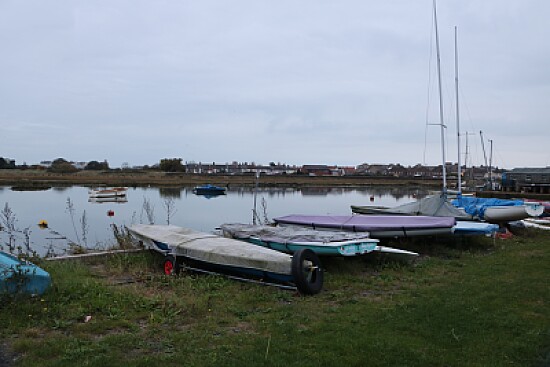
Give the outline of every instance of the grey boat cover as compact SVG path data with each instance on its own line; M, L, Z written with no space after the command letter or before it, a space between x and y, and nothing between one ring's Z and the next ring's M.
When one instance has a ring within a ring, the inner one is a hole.
M374 206L352 206L352 211L356 213L365 214L384 214L426 216L451 217L462 220L472 220L472 216L468 214L462 209L456 207L452 204L442 195L436 195L424 198L413 202L390 208L386 208Z
M247 268L287 275L291 274L291 265L292 257L287 254L241 241L170 225L149 225L139 224L130 226L129 231L137 237L143 239L145 243L159 247L155 242L168 247L171 253L177 256L183 256L193 259L220 265Z
M397 215L340 215L336 216L324 215L289 215L273 219L277 223L286 224L303 225L315 228L327 228L356 231L368 231L372 232L376 231L399 230L413 230L430 229L447 228L451 229L455 225L456 221L454 217L413 216Z
M264 241L281 243L314 242L322 243L337 242L355 240L364 240L372 241L368 236L368 232L362 232L358 233L346 231L319 231L307 228L289 227L280 227L265 225L253 225L236 223L222 224L220 227L224 232L229 234L234 237L243 239L252 238L258 238Z

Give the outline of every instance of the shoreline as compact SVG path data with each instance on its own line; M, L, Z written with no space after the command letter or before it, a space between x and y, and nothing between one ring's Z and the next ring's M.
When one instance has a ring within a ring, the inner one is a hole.
M73 173L53 173L37 170L3 169L0 173L0 186L11 186L12 190L30 191L35 190L46 190L52 187L75 186L112 186L145 187L149 186L164 187L192 187L205 184L212 184L225 187L234 186L246 187L256 185L256 177L252 174L229 175L225 174L207 174L173 173L157 171L81 171ZM305 187L359 187L378 186L419 187L437 190L441 189L441 178L408 178L381 176L318 176L296 175L261 175L258 183L260 187L300 188ZM490 197L507 199L520 198L526 198L550 201L550 194L546 194L494 191L479 191L474 194L479 197ZM451 178L448 182L451 188L456 185L456 181Z
M256 177L251 174L236 175L212 174L170 173L155 171L111 172L105 171L82 171L74 173L52 173L41 171L19 170L0 170L0 186L14 186L18 188L37 189L48 186L80 185L89 186L100 185L137 187L153 185L158 186L195 186L209 183L224 186L236 185L241 186L252 186L256 184ZM304 187L337 186L359 187L364 186L417 186L438 188L440 184L440 179L423 179L371 176L317 176L295 175L261 175L258 184L263 187Z

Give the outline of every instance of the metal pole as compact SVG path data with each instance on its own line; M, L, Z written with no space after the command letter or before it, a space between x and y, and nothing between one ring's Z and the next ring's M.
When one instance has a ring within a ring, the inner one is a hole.
M459 96L458 73L458 58L457 35L457 28L455 25L455 83L456 105L456 120L457 136L458 158L458 179L457 177L458 183L458 192L460 195L462 190L461 169L461 148L460 133L459 102Z
M442 158L443 190L443 194L446 195L447 191L446 172L445 141L445 136L444 129L445 131L443 108L442 90L441 71L440 51L439 42L439 38L437 22L436 0L433 0L434 13L435 33L436 39L437 61L438 80L439 92L439 107L441 134L441 144Z
M489 170L489 174L490 190L492 191L494 187L493 187L492 168L493 147L493 140L489 139L490 145L490 151Z

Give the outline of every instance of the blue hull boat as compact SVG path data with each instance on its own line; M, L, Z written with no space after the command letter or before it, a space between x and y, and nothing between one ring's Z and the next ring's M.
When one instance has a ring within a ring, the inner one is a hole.
M51 279L49 273L32 263L20 259L10 254L0 251L0 294L11 294L22 293L32 295L40 295L44 293L51 283Z
M207 185L198 186L193 189L193 192L198 195L211 196L224 195L226 192L226 188L224 187L215 186L210 184L205 184Z

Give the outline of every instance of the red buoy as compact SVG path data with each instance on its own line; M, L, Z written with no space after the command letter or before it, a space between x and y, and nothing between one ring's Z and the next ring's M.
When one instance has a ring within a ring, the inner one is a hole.
M107 214L109 217L113 217L114 216L114 212L113 210L109 210L108 212L107 210Z

